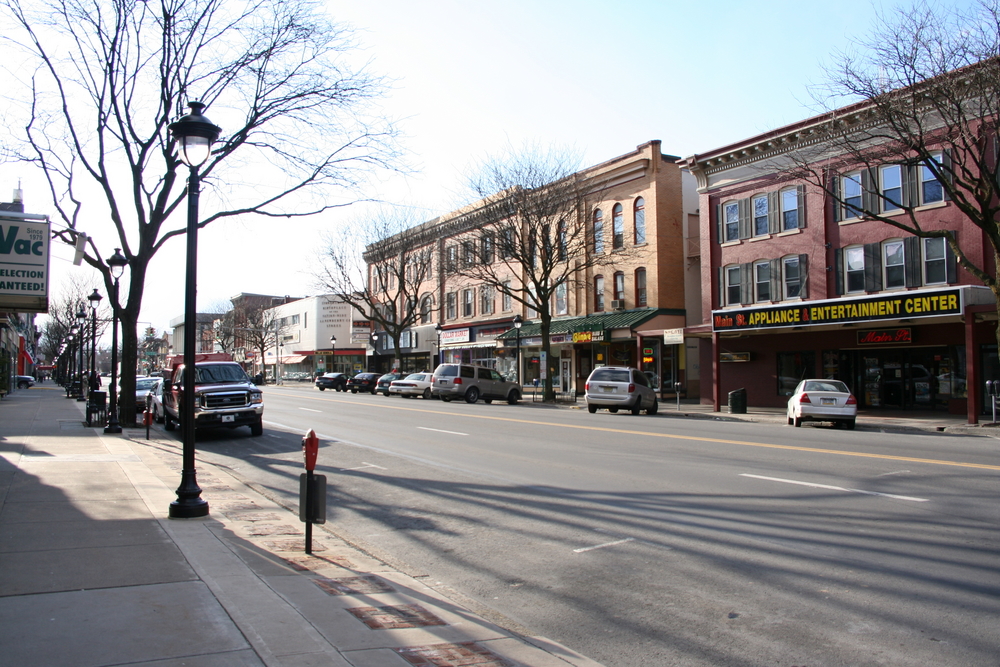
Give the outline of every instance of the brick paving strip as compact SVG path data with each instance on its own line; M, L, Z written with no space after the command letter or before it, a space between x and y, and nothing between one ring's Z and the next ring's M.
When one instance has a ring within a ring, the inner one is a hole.
M366 576L348 577L334 579L323 577L312 579L313 583L331 595L364 595L397 592L391 585L375 575L364 575Z
M395 652L415 667L514 667L512 663L474 642L463 642L431 645L415 647L397 648Z
M372 629L397 629L447 625L443 620L419 605L400 605L377 607L358 607L346 610Z

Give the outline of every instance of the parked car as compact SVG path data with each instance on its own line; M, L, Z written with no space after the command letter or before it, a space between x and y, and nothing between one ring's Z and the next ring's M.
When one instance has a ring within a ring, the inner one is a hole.
M154 419L157 423L165 423L165 411L163 402L164 388L168 386L167 381L161 378L160 384L154 389L149 392L147 396L150 403L150 409L153 413Z
M397 373L389 373L381 376L377 382L377 392L388 396L390 395L389 388L392 381L400 379L404 376Z
M391 382L388 390L390 394L398 394L406 398L410 398L416 396L420 396L425 399L430 399L432 396L431 388L433 383L433 375L429 373L413 373L402 379L398 379Z
M136 382L135 401L137 414L144 412L147 404L147 394L161 392L163 379L160 377L149 377L144 376L136 378Z
M22 375L17 375L16 378L16 384L19 389L23 389L34 386L35 382L34 378L32 376Z
M347 392L348 375L341 373L327 373L316 378L315 385L321 392L328 388L336 391Z
M629 409L634 416L645 410L647 415L655 415L658 410L658 401L655 390L649 386L649 378L641 371L635 368L620 366L604 366L593 369L585 385L588 411L593 414L599 409L605 408L614 414L620 409Z
M849 429L855 429L857 412L857 401L845 383L839 380L819 379L805 379L798 384L787 404L787 424L800 427L803 421L830 421L837 427L844 425Z
M380 374L374 373L366 373L360 373L351 378L347 382L347 389L353 393L364 392L375 394L377 390L377 384Z
M449 363L439 365L435 370L433 376L432 395L439 397L446 402L456 398L464 398L467 403L475 403L481 396L488 405L494 400L505 400L510 404L516 404L521 398L520 389L516 384L505 379L495 370L475 365Z

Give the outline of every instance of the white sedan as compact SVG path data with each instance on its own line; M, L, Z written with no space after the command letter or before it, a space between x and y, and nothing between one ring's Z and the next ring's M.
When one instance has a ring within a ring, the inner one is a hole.
M431 373L413 373L402 379L392 381L389 386L388 390L388 394L398 394L404 397L408 398L416 396L420 396L426 399L431 399L431 389L433 382L433 377Z
M817 379L806 379L799 383L789 400L787 406L787 424L800 427L803 421L830 421L837 427L844 425L849 429L855 429L857 410L857 401L845 383L839 380Z

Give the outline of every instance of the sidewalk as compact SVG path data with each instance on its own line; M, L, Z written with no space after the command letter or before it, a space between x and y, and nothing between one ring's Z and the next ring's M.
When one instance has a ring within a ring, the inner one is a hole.
M438 667L460 666L599 667L596 663L491 613L495 623L476 613L473 602L432 587L358 550L316 525L313 532L313 556L304 555L303 525L298 517L219 469L199 461L197 478L212 511L208 518L169 520L166 513L180 479L180 442L153 429L147 442L144 429L127 429L119 436L84 426L83 404L66 398L63 388L47 383L13 394L0 403L0 666L91 667L114 665L177 667L283 666Z

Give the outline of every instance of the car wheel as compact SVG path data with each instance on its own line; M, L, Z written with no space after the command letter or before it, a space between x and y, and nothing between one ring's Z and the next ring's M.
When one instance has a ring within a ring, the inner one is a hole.
M318 391L324 391L325 389L325 388L321 386L317 388L320 390Z
M484 399L484 403L488 405L491 404L492 404L493 400L494 399Z
M352 388L351 391L351 393L356 394L358 390L356 388Z
M656 415L658 411L658 401L655 397L653 403L650 408L646 410L646 415Z
M856 425L856 419L852 419L845 422L844 423L847 429L850 430L854 430Z
M596 413L598 409L596 405L590 404L588 404L588 412L592 414Z
M377 388L374 388L370 391L371 395L377 395Z
M165 415L164 420L164 429L167 431L173 431L176 429L176 425L172 418Z
M512 390L507 398L507 403L511 405L517 404L520 399L520 393L516 390Z
M452 400L451 397L443 395L440 397L443 402L449 402Z
M794 417L793 420L793 424L796 428L801 427L802 423L802 419L799 417Z
M618 408L616 407L610 407L612 408L608 408L609 412L614 414L618 412Z
M154 406L154 418L157 423L164 424L165 422L165 416L159 409Z
M429 400L431 397L431 391L429 388L425 388L425 389L422 394L422 398L425 400Z
M23 381L18 383L18 385L17 385L19 389L24 389L28 388L28 383Z
M251 435L254 436L261 436L263 433L263 428L262 419L258 419L258 421L250 425Z
M466 392L465 397L466 403L473 404L477 402L479 397L479 392L478 388L474 387L470 387L468 391Z
M631 415L639 415L641 412L641 399L637 397L636 403L630 409Z

